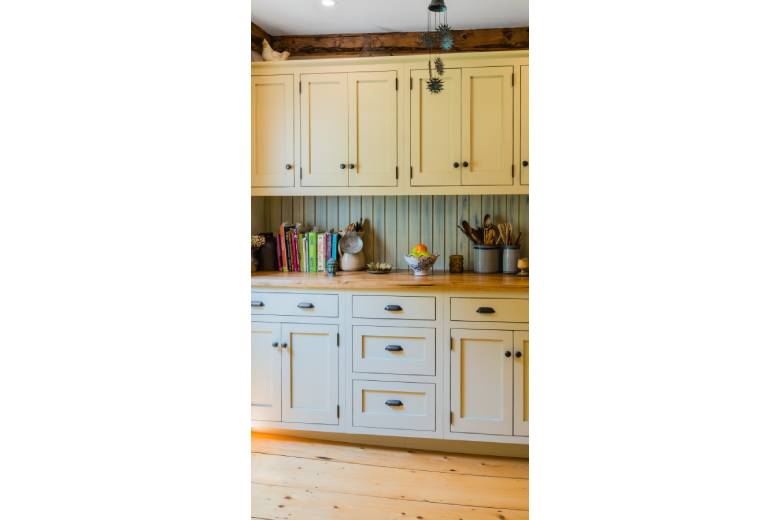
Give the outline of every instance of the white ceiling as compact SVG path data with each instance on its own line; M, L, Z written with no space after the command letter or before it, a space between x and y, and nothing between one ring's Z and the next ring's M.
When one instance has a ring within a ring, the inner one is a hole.
M380 32L405 32L426 30L428 0L335 0L335 7L324 7L319 0L252 0L252 21L272 35L291 35ZM467 29L505 27L527 27L529 23L528 0L445 0L448 8L448 23L455 29Z

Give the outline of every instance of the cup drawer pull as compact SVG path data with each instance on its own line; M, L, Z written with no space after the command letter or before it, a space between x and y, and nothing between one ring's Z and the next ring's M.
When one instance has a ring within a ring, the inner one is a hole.
M490 307L479 307L476 311L477 313L484 314L491 314L495 313L495 312L494 308Z
M393 304L389 304L384 307L384 310L389 311L401 311L402 309L403 308L399 305Z
M385 403L387 406L396 407L403 406L403 405L402 401L398 400L386 400Z
M387 345L385 348L386 351L394 352L398 352L403 351L403 347L399 345Z
M253 300L252 302L251 300L251 306L254 307L264 307L264 303L261 301L257 301Z
M309 302L302 302L298 304L297 307L303 309L310 309L314 308L314 304L313 304Z

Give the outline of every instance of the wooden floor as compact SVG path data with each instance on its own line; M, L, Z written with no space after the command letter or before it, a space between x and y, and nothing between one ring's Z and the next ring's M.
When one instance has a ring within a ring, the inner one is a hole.
M520 459L454 454L365 446L252 433L252 517L261 519L416 520L424 519L437 520L528 519L528 460Z

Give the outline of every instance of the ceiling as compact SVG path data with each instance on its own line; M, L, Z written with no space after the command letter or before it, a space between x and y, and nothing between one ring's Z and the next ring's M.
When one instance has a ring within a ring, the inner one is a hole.
M426 30L428 0L335 0L335 7L324 7L319 0L252 0L252 21L272 35L291 35L383 32L409 32ZM527 27L529 23L529 0L446 0L449 25L456 29L498 28L509 27Z

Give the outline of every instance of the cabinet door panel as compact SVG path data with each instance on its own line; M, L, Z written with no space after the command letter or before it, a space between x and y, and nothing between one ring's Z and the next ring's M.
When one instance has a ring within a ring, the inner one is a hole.
M451 374L451 403L453 414L451 431L456 432L507 435L513 435L513 404L512 400L513 356L513 331L452 329Z
M529 73L528 66L520 66L521 112L521 132L520 173L520 184L529 185L529 90Z
M515 353L514 364L514 435L520 435L527 436L529 432L528 411L528 331L514 331L514 349ZM517 357L517 353L520 353L520 357Z
M436 95L427 91L428 70L411 70L412 83L411 98L411 146L412 186L461 185L461 69L446 69L444 76L444 90Z
M348 114L347 73L335 74L301 74L301 146L303 170L301 176L302 186L347 186L348 178L348 169L340 169L339 165L348 163Z
M348 73L349 97L349 164L355 168L349 168L349 186L396 186L397 148L397 92L396 87L397 75L395 71L387 72L364 72Z
M252 187L290 187L294 185L294 84L292 75L252 76ZM285 168L290 164L290 169Z
M251 407L253 420L281 421L281 348L272 346L274 342L279 342L281 336L280 323L263 323L253 322L251 332Z
M282 337L288 346L282 349L282 418L284 422L292 422L330 424L337 424L338 386L338 368L337 325L282 324Z
M463 185L512 185L513 126L512 67L463 68L462 159L469 164L463 167L462 180Z

